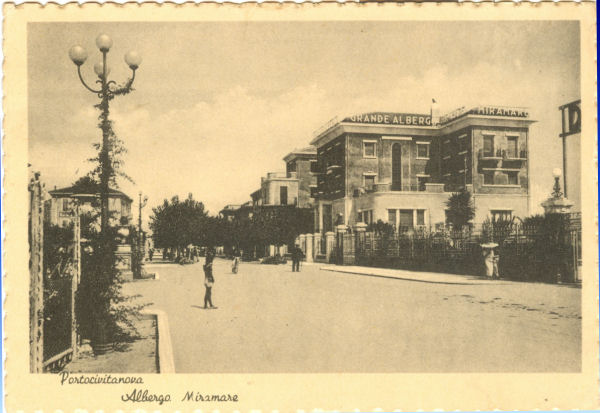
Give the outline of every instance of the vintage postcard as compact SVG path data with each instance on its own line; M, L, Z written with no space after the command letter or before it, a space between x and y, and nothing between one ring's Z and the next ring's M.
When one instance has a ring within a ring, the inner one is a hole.
M6 404L7 412L65 411L241 412L598 409L598 297L596 61L595 3L561 3L164 5L5 5L4 50L3 264Z

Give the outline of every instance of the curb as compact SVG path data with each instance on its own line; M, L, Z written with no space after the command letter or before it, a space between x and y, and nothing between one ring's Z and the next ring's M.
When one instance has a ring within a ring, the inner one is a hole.
M167 315L164 311L156 309L141 310L142 314L156 317L157 325L158 366L160 374L167 373L175 373L175 369L173 355L168 319Z
M328 267L321 267L320 270L334 272L374 277L393 279L418 282L425 283L435 284L458 285L472 285L495 284L499 282L492 282L492 280L481 280L475 279L470 282L466 280L464 282L458 281L439 281L405 277L399 276L380 274L369 274L369 273L340 269Z

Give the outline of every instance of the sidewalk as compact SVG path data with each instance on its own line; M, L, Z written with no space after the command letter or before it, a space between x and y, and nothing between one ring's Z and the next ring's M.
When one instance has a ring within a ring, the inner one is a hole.
M465 275L442 273L425 272L405 270L368 267L355 266L321 265L320 270L358 275L380 277L429 283L448 284L461 284L465 285L480 284L508 284L512 283L511 281L491 279L469 275Z
M134 322L141 337L133 342L120 344L115 350L105 354L99 355L94 355L90 346L86 345L81 347L78 357L67 365L64 370L71 373L159 373L157 353L157 327L156 322L153 318L145 317Z

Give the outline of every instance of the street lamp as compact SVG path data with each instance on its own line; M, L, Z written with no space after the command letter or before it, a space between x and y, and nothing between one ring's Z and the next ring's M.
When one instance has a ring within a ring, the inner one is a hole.
M104 235L108 224L108 204L109 182L112 171L110 155L110 133L111 127L108 119L109 111L109 101L117 95L128 93L131 89L135 76L137 70L142 60L139 54L133 51L128 52L123 58L132 71L132 76L123 87L118 87L115 81L106 79L111 70L107 64L107 55L113 44L112 38L105 34L101 34L96 39L96 44L102 55L102 62L99 62L94 65L94 71L99 79L95 82L100 84L100 89L97 90L89 86L84 80L81 73L81 67L87 59L88 55L86 50L82 47L78 45L72 47L69 51L69 56L73 62L77 67L78 76L83 86L91 92L97 94L101 101L99 107L101 110L101 121L100 126L103 133L103 139L99 158L101 170L100 177L101 219L101 231Z

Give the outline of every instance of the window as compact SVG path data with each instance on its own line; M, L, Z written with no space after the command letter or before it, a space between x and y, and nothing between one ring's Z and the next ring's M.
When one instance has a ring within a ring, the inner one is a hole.
M413 226L413 210L399 210L399 217L400 219L399 226L405 228L412 228Z
M449 158L451 155L451 146L449 138L448 140L445 140L442 145L442 153L444 158Z
M468 149L467 145L468 141L467 136L466 134L459 136L459 152L466 152Z
M310 172L316 173L317 171L318 173L318 162L315 160L311 160L310 163Z
M287 186L280 186L280 205L287 205L288 203L288 190Z
M364 188L368 190L372 190L374 188L375 182L375 175L365 175L363 176L364 184Z
M518 174L518 172L516 171L509 171L508 173L507 171L508 184L511 185L519 185Z
M425 210L417 210L417 214L416 219L418 227L419 226L424 226L425 224Z
M494 183L494 172L487 171L489 172L483 172L484 181L484 185L493 185Z
M429 159L429 144L427 143L417 143L417 158L422 159Z
M318 192L318 188L315 186L311 186L310 189L310 197L313 198L317 198Z
M518 136L508 136L507 139L507 157L510 158L517 158L519 157L518 144Z
M396 224L396 210L394 209L389 209L388 212L388 223L395 226Z
M497 222L498 221L508 221L512 219L512 210L492 210L490 211L492 218L492 220Z
M288 174L292 172L296 172L297 170L297 166L295 161L291 161L287 163L287 172Z
M109 198L109 211L120 211L121 207L120 199L118 198Z
M376 158L376 142L374 141L363 141L363 157L366 158Z
M425 191L426 189L426 183L428 182L429 178L429 177L422 176L418 176L417 178L418 182L418 190L421 191Z
M358 217L359 222L362 222L368 225L369 223L370 225L373 221L373 211L371 210L367 210L369 211L365 211L359 212Z
M494 136L490 135L484 135L483 140L483 152L484 156L489 157L493 157L494 155Z
M65 212L71 211L72 206L71 204L71 200L67 198L63 198L62 201L62 211Z

